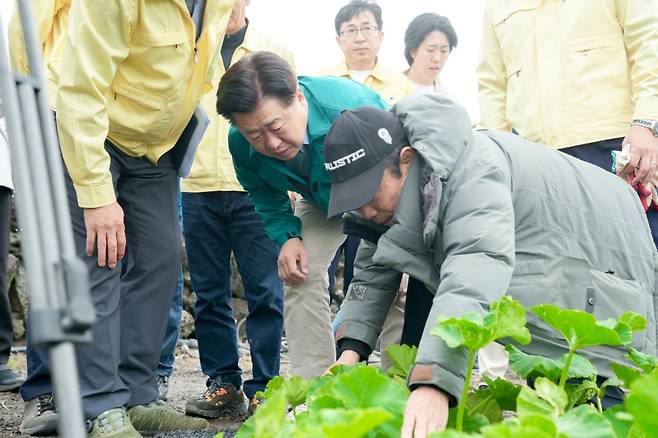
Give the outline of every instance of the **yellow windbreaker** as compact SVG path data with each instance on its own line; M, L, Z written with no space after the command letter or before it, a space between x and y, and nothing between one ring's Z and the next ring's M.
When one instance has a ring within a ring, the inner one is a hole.
M228 138L229 122L216 113L216 94L219 82L226 69L220 56L219 61L221 67L216 70L211 89L202 99L202 105L212 120L198 149L188 178L181 181L181 190L185 192L236 191L244 191L237 179L228 145ZM280 56L294 67L294 59L292 53L283 45L271 37L253 30L250 25L247 29L243 43L235 50L231 62L233 64L246 55L256 51L270 51Z
M605 139L624 137L633 118L658 119L658 0L573 0L488 0L485 9L482 55L478 70L481 120L480 127L507 130L514 129L525 138L559 148L584 144Z
M59 66L61 59L63 43L67 24L71 0L32 0L32 7L37 28L45 71L50 106L55 108ZM16 3L9 25L9 44L10 58L13 70L26 75L29 74L29 69L18 8Z
M109 168L111 159L103 147L106 138L130 156L145 157L154 164L175 144L204 93L210 90L220 61L220 47L232 7L232 0L207 0L201 36L195 41L195 25L183 0L75 0L72 5L70 20L64 44L57 102L57 119L62 153L75 187L80 207L90 208L108 205L116 200Z
M414 86L406 76L401 73L396 73L389 70L384 67L377 61L371 73L363 84L369 88L377 92L389 105L393 105L404 97L411 95L414 91ZM321 76L334 76L350 78L349 69L344 60L334 66L314 73L314 75Z

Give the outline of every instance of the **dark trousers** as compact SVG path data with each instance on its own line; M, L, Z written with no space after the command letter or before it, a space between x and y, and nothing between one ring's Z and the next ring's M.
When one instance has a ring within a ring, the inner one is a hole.
M92 419L102 412L117 407L145 404L157 399L158 393L154 370L158 364L167 318L181 263L180 229L176 213L177 176L170 155L165 154L156 167L144 158L130 157L111 145L105 144L111 160L110 167L118 202L123 209L126 238L126 254L114 269L98 267L96 251L90 258L85 253L86 233L82 209L78 207L76 195L69 177L66 182L76 249L79 256L88 265L92 300L95 306L97 320L92 330L93 342L76 348L84 414L87 419ZM48 367L42 350L31 349L28 359L28 379L23 388L22 395L27 401L45 389L51 390L47 375Z
M11 190L6 187L0 186L0 367L6 364L10 355L13 338L13 331L11 313L7 287L7 262L9 250L10 221L11 203Z
M195 327L199 346L200 360L203 373L211 378L240 387L242 371L239 366L239 352L237 343L236 326L231 307L231 270L230 255L233 251L242 279L249 310L246 322L246 329L249 342L253 367L253 378L244 382L244 393L250 398L258 391L264 389L268 381L279 373L280 344L283 327L283 286L277 272L278 246L269 239L265 232L262 221L245 192L183 193L183 222L192 286L197 296Z
M607 171L611 171L612 167L612 157L611 152L614 150L621 150L623 138L616 138L561 149L562 152L597 166ZM647 210L647 217L654 242L658 247L658 212L651 207Z
M344 243L339 247L333 260L328 270L329 286L330 300L334 299L334 292L336 273L341 254L344 252L343 292L343 297L347 297L347 291L354 274L354 263L361 238L354 235L348 235Z

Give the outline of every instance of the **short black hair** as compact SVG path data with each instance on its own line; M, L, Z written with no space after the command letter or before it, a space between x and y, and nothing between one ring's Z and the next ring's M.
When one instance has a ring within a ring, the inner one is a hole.
M353 0L339 10L335 18L335 26L336 34L340 36L340 29L342 24L350 20L355 16L365 11L370 11L374 16L379 30L381 31L383 27L382 14L381 7L373 1L359 0Z
M400 165L400 156L402 149L406 146L410 144L408 140L401 144L388 154L384 159L385 169L389 170L390 174L394 177L398 179L402 176Z
M422 43L428 34L434 31L439 31L446 35L449 43L449 50L452 51L457 45L458 41L456 33L448 18L434 13L423 13L413 19L407 28L404 39L405 45L404 55L409 65L413 63L411 52L417 49Z
M259 51L244 57L230 67L221 78L217 92L217 112L232 123L234 122L234 114L248 113L254 110L265 97L273 97L279 99L286 104L291 103L297 92L298 84L296 76L291 66L284 60L276 54L265 51Z

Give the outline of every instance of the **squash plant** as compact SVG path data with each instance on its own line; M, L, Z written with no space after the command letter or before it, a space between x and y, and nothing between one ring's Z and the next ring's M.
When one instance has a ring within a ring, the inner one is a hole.
M458 406L450 410L448 429L430 434L431 438L495 437L570 438L646 438L658 435L658 358L629 348L625 364L612 364L615 376L598 385L596 368L577 351L597 345L627 346L631 344L633 332L644 330L646 322L640 315L628 312L615 319L597 321L590 313L544 304L529 309L564 338L569 348L563 356L551 358L529 355L510 344L506 348L509 354L510 368L520 377L532 382L532 386L520 385L504 379L492 379L482 376L485 385L477 389L471 388L470 380L477 351L491 342L508 338L521 345L532 341L526 325L526 309L510 296L492 303L485 315L468 313L459 318L440 317L431 333L442 338L449 347L465 349L468 355L467 379ZM266 401L236 434L236 438L330 437L343 438L372 437L399 437L404 411L409 393L406 384L407 375L415 362L416 349L405 346L394 346L385 351L392 363L387 372L362 364L332 367L331 374L307 380L294 376L289 379L278 377L271 381L263 395ZM609 387L622 387L629 392L624 404L604 411L600 402Z

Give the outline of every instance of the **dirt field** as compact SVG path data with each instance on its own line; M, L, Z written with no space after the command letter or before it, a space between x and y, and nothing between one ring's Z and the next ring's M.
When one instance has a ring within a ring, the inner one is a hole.
M169 398L167 401L183 413L186 401L199 396L205 389L205 376L201 373L198 358L198 349L178 348L175 365L175 370L170 380ZM22 418L23 404L17 393L0 393L0 438L25 436L19 433L19 426ZM241 421L234 419L219 419L212 421L210 429L201 433L171 433L158 435L158 437L203 438L212 438L219 431L225 432L225 437L230 438L241 425ZM11 363L25 374L25 353L20 353L12 356ZM240 364L246 377L251 374L251 362L248 354L241 354ZM281 371L283 375L289 374L290 366L287 356L284 351L281 360ZM241 353L245 353L245 346L241 345Z

